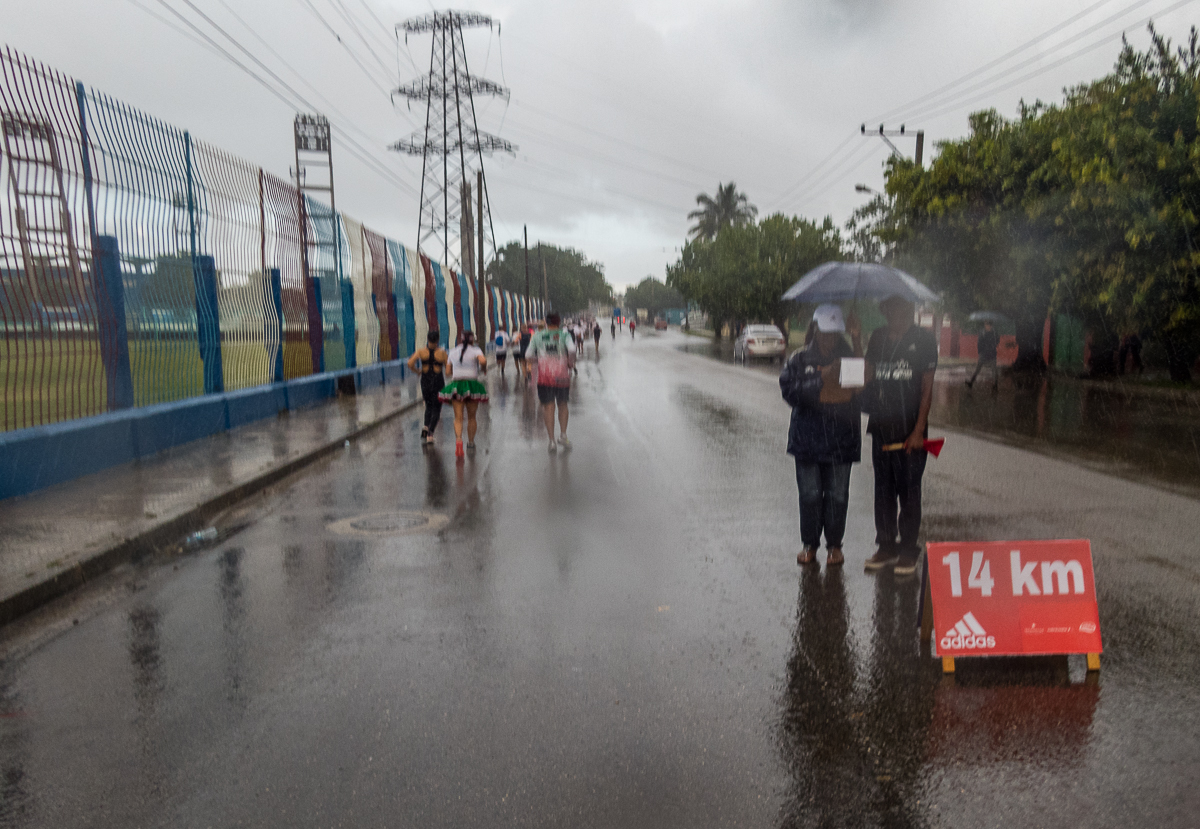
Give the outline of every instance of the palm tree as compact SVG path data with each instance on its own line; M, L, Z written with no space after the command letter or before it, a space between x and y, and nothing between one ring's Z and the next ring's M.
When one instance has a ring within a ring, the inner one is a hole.
M735 183L731 181L728 185L718 184L715 198L703 193L696 196L696 201L700 208L688 213L688 219L695 219L696 223L688 232L697 238L712 241L723 227L740 225L753 221L757 214L757 208L749 203L746 194L737 192Z

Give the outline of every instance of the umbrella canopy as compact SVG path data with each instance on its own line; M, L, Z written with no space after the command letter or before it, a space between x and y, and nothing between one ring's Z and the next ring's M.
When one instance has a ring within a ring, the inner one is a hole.
M782 295L783 299L815 304L846 301L860 298L881 299L897 294L915 304L928 304L938 301L939 296L910 275L898 269L876 263L828 262L810 271Z

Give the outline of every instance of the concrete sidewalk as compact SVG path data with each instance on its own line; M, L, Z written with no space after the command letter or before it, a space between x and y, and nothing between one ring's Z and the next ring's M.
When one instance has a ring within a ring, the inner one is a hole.
M5 624L120 563L176 542L209 526L215 515L328 453L339 450L346 441L421 403L420 392L415 376L398 385L384 386L233 429L25 496L0 500L0 624Z

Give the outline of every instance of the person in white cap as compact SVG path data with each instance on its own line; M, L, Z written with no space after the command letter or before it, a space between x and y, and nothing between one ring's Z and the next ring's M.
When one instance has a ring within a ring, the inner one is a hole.
M793 408L787 450L794 457L798 490L802 548L797 557L798 565L814 565L823 533L827 548L826 566L839 566L844 562L842 546L846 523L851 465L861 460L861 422L857 390L840 385L842 359L862 356L861 328L854 314L846 321L839 306L827 304L818 307L813 316L815 327L811 344L791 355L786 363L779 380L783 398ZM854 348L845 340L848 331Z

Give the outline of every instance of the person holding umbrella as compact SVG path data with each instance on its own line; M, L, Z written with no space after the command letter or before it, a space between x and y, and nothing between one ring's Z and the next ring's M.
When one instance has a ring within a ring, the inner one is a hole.
M812 269L783 294L783 300L817 303L876 298L888 324L872 333L866 352L866 385L861 396L861 407L869 413L868 431L872 436L872 459L875 481L875 515L877 552L865 563L868 572L894 565L896 575L914 574L920 549L917 543L921 517L921 484L927 453L925 440L937 358L937 344L932 334L914 325L915 304L938 302L938 295L903 270L877 263L831 261ZM929 451L941 451L936 441L929 444Z
M912 575L915 571L920 551L917 539L920 530L922 478L927 458L925 443L938 351L933 334L914 325L915 305L904 296L897 294L883 299L878 305L888 323L872 333L866 352L865 406L870 414L868 430L872 437L872 461L874 473L874 505L877 551L864 565L869 573L892 565L896 575Z
M842 358L862 357L861 331L855 315L844 321L841 309L835 304L823 304L814 311L811 344L790 356L779 378L783 398L792 408L787 451L794 456L798 489L802 548L796 562L802 566L814 564L823 532L827 548L827 568L843 564L842 543L846 525L851 467L861 459L861 423L857 390L841 387L840 374ZM848 331L854 343L853 351L843 336Z
M985 366L990 367L993 378L993 391L998 391L998 379L997 356L999 339L991 318L983 318L984 330L978 337L977 350L977 365L971 378L964 383L968 388L972 388L981 371Z

